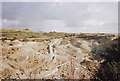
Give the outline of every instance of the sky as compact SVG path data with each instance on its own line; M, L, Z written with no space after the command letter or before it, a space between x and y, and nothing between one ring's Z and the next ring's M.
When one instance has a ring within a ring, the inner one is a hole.
M79 32L96 33L117 33L118 31L118 3L116 2L2 2L2 20L0 18L0 20L2 23L2 28L19 29L26 29L26 28L36 32L42 31L47 32L53 31L62 32L66 32L81 33Z

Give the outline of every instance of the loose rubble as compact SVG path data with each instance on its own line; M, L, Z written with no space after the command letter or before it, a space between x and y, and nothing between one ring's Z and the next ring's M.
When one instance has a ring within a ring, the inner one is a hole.
M10 40L0 41L0 49L1 47L0 54L0 63L1 61L0 70L0 78L5 79L93 79L96 77L96 73L97 73L100 66L100 63L102 63L102 58L101 61L100 61L93 59L91 58L93 58L90 54L94 52L91 52L97 50L96 48L99 44L100 43L93 41L95 40L86 40L74 38L63 38L65 39L59 38L61 39L50 39L52 40L46 39L37 39L36 41L32 41L29 39L30 41L17 40L11 41Z

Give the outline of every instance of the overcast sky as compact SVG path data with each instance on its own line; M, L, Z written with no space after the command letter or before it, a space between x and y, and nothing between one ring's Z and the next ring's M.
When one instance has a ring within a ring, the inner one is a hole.
M2 5L2 26L3 28L20 29L25 29L27 28L33 31L38 31L36 32L42 31L49 32L49 31L68 32L92 32L97 33L95 32L113 33L117 33L118 31L118 3L116 2L3 2Z

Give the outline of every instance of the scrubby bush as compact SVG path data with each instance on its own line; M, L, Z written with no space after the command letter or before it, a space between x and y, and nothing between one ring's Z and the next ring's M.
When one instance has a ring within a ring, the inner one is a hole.
M105 62L102 63L98 73L97 74L98 78L100 79L109 80L107 79L115 80L119 80L120 78L120 55L119 48L120 42L120 38L116 39L112 41L105 44L106 47L107 45L107 48L104 48L106 49L100 52L102 53L98 52L100 53L95 55L100 55L101 57L101 58L105 59Z

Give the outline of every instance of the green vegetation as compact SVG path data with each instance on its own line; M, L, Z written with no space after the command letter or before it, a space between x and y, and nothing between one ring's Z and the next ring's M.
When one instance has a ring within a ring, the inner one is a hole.
M6 29L0 29L0 38L6 38L10 39L8 38L20 39L33 38L60 38L65 36L65 33L59 32L55 32L43 33L33 32L29 30L20 30Z
M0 31L0 37L3 38L9 38L20 39L33 38L49 38L49 37L44 35L41 33L31 32L33 31L27 30L20 30L6 29L0 29L1 33Z
M53 31L55 32L51 32L47 33L43 32L37 33L39 32L33 32L28 29L22 30L9 29L5 29L3 28L1 29L0 30L0 38L6 38L10 39L8 38L19 39L34 38L48 38L52 39L57 38L72 37L81 38L90 40L91 39L99 39L103 37L104 36L108 36L111 34L97 33L69 33L57 32Z

